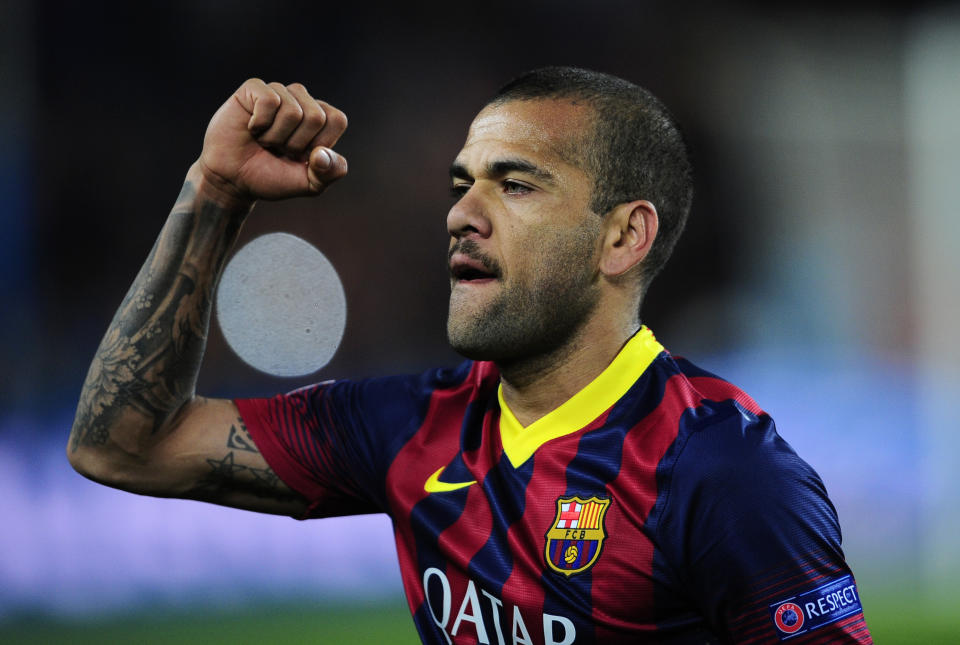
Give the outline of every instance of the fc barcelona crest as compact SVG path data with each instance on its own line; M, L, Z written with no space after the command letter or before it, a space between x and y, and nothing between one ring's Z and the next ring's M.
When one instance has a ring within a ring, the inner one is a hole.
M561 497L557 501L557 511L555 519L546 534L545 559L550 568L567 576L583 572L591 567L598 560L606 534L603 523L605 514L610 504L610 499L591 497L586 499L576 496L568 498Z

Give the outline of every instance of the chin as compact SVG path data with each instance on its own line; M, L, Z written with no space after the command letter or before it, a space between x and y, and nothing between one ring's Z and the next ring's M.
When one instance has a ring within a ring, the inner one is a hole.
M494 353L488 345L478 338L476 334L448 324L447 337L448 335L448 342L455 351L466 358L479 361L492 360Z
M476 319L470 323L457 323L452 320L448 322L448 341L452 349L466 358L477 361L495 361L503 359L505 355L510 353L510 349L504 346L503 338L498 338L494 327L478 325Z
M471 346L465 346L456 344L451 341L450 345L458 354L467 359L474 361L495 361L495 359L490 357L489 355L480 348L475 348Z
M448 342L455 351L466 358L477 361L489 361L499 363L511 363L536 351L535 344L522 333L518 333L519 330L494 323L485 324L476 319L466 323L457 324L452 320L448 322Z
M472 360L491 360L490 333L492 329L498 326L490 320L497 317L491 315L490 308L482 306L474 300L458 298L452 294L449 308L447 324L447 331L448 341L451 347L460 354Z

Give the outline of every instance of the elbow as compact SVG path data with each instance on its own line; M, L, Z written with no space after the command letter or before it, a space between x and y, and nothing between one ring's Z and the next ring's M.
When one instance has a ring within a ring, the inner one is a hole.
M66 450L67 459L75 471L86 478L104 485L125 490L136 488L137 471L143 472L145 458L123 450L105 436L103 440L95 439L88 431L85 435L82 429L75 426Z
M67 445L67 459L74 470L81 475L96 482L113 487L120 487L119 480L120 468L116 466L108 456L99 451L93 450L89 446L79 445L72 441Z
M110 452L98 453L81 447L75 451L68 447L67 454L68 460L75 471L87 479L99 484L124 491L141 494L158 495L151 483L149 466L144 460Z
M86 477L93 479L93 474L97 469L96 464L97 460L88 448L82 446L78 446L75 442L71 441L67 447L66 453L68 461L74 470L78 473Z
M68 461L75 471L82 475L86 476L91 466L92 458L87 439L89 432L75 420L72 428L66 448L66 454Z
M182 459L171 453L169 440L176 425L166 425L158 427L132 413L122 415L108 423L90 422L79 416L75 421L66 451L69 463L81 476L101 484L134 493L166 497L177 495L183 482L178 479Z
M104 447L105 441L101 441L99 435L96 430L88 427L82 423L79 416L74 422L66 449L66 455L69 462L76 472L91 479L93 474L98 468L98 463L103 460Z

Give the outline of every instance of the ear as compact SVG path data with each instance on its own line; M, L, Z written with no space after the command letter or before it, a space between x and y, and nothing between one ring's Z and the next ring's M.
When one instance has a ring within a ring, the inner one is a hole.
M600 270L609 277L621 275L638 265L648 254L658 231L658 216L655 206L650 202L643 199L631 202L619 204L605 216L605 227L604 242L600 264Z

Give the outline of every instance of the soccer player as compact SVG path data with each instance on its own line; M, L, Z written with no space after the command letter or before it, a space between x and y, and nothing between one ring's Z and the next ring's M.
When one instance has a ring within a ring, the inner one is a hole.
M870 642L854 578L843 557L836 513L817 474L780 438L769 415L735 386L667 352L638 318L643 294L681 234L691 201L691 170L683 138L665 108L650 93L624 80L571 67L532 71L507 85L477 115L449 174L456 201L448 212L450 295L448 337L467 363L418 375L321 383L268 399L220 400L198 397L194 388L207 332L212 295L225 259L255 201L316 195L347 173L347 163L333 148L347 125L343 112L312 97L304 86L248 80L219 108L208 126L200 159L190 167L181 195L96 353L82 392L67 452L74 468L95 481L138 493L189 498L302 518L383 511L392 518L405 593L420 637L428 643L663 643Z

